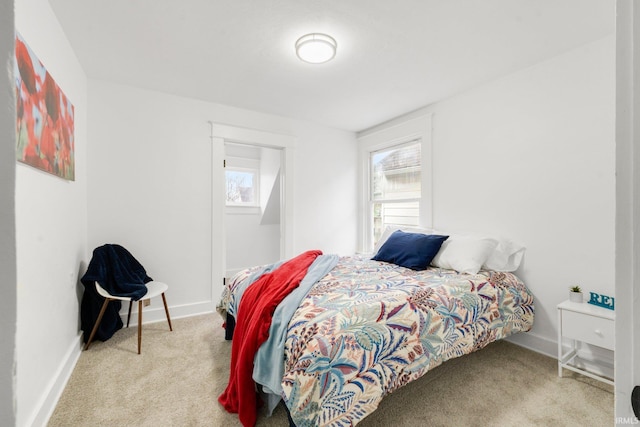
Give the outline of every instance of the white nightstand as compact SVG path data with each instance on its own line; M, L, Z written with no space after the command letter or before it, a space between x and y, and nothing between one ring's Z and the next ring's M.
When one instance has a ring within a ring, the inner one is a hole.
M614 351L615 313L614 311L586 303L577 303L566 300L557 306L558 312L558 375L562 378L562 369L565 368L612 385L615 384L612 380L571 364L577 356L577 341L597 346ZM565 337L573 340L572 350L563 355L562 342Z

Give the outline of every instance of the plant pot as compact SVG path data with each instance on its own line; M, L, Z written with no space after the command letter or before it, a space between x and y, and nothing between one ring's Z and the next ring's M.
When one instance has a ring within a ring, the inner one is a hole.
M583 293L581 292L570 292L569 295L569 300L572 302L582 303L583 301Z

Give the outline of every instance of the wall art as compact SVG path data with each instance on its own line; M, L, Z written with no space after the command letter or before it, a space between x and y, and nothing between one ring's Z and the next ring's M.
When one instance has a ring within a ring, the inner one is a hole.
M28 46L20 35L16 33L14 72L16 85L17 135L16 157L18 161L68 180L75 180L74 141L74 108L50 74Z

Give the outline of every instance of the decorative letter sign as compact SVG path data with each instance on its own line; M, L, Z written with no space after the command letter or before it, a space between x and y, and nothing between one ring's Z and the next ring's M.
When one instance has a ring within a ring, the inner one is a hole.
M615 298L604 295L598 294L590 291L590 299L587 303L591 304L609 309L614 311L614 302Z

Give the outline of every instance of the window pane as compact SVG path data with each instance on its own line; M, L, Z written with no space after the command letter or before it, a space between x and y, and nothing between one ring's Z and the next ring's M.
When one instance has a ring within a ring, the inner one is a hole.
M381 200L413 199L421 197L421 143L417 141L412 143L371 153L371 169L372 173L371 182L372 200L376 201Z
M373 203L373 224L374 244L378 241L382 233L387 226L417 227L419 224L419 201L411 201L409 202L377 202Z
M226 182L226 202L232 204L256 204L255 195L255 173L251 172L232 170L225 170Z

